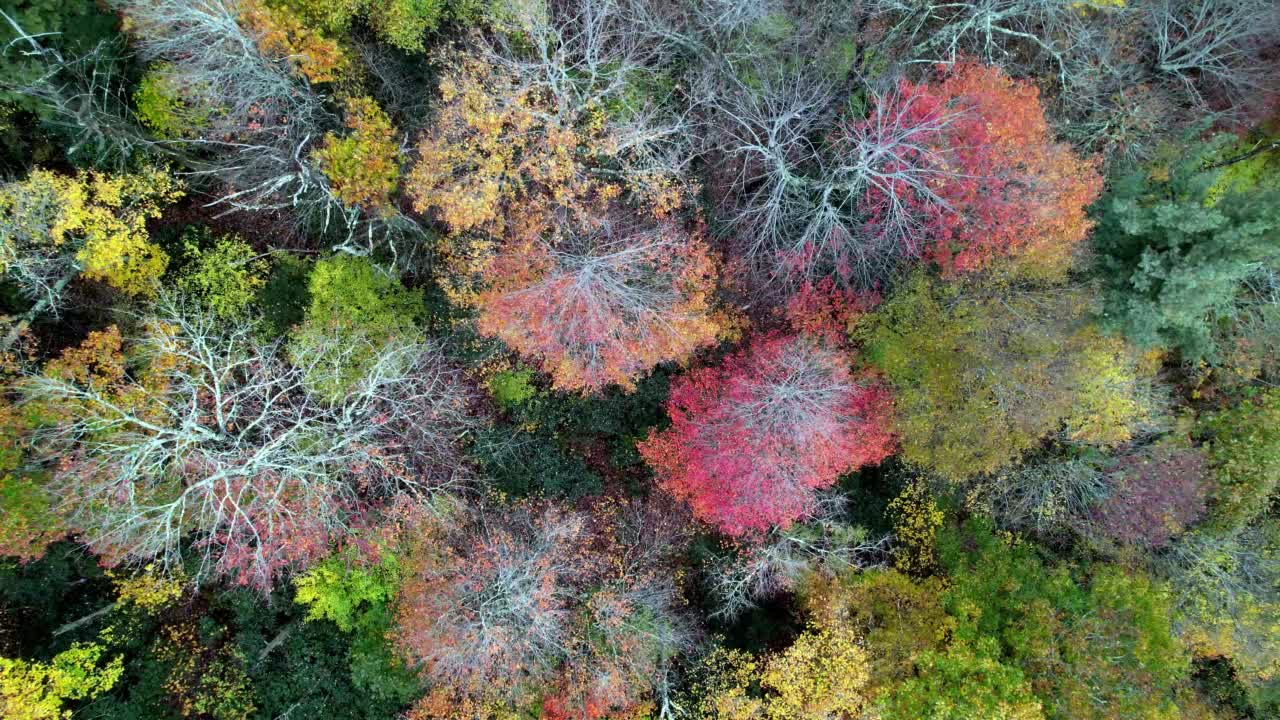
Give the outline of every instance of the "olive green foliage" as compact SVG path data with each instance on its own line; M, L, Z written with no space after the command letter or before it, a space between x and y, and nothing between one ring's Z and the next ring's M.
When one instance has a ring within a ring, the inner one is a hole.
M1270 389L1251 397L1241 398L1237 404L1225 410L1208 414L1201 419L1200 430L1205 437L1216 480L1211 496L1210 522L1218 528L1231 529L1245 525L1266 511L1280 481L1280 390Z
M295 352L305 350L323 357L332 357L334 361L318 363L316 373L307 380L324 396L334 397L344 392L366 372L368 363L379 349L394 340L410 341L418 336L417 320L425 313L421 291L405 289L394 275L389 274L365 258L336 254L316 263L308 282L310 304L303 323L294 333L291 342Z
M1217 359L1219 350L1213 336L1219 324L1231 322L1244 280L1280 259L1280 191L1270 187L1223 181L1224 168L1210 168L1234 140L1226 136L1185 148L1167 165L1136 172L1118 180L1094 208L1098 222L1094 237L1098 273L1105 285L1104 325L1122 332L1141 346L1177 349L1186 360Z
M943 597L949 613L957 619L956 640L976 648L991 640L999 641L999 661L1020 669L1036 689L1046 717L1067 720L1121 717L1176 717L1175 694L1189 674L1189 658L1172 630L1172 595L1167 587L1137 571L1127 572L1111 565L1095 569L1091 577L1068 565L1048 566L1033 545L994 533L986 520L974 519L958 529L948 529L939 536L939 563L946 569L951 585Z
M174 75L167 64L159 64L148 69L141 79L134 94L135 111L139 122L160 140L176 140L195 136L208 125L213 111L208 108L192 107L184 98L191 95L182 91L181 78Z
M1280 521L1268 517L1245 529L1214 533L1203 527L1181 538L1158 563L1175 591L1176 616L1183 641L1202 659L1220 658L1229 663L1260 717L1271 717L1280 711L1280 605Z
M845 572L830 580L816 574L803 591L807 613L819 627L849 627L860 637L870 656L872 685L878 691L914 677L916 661L923 653L942 650L949 641L956 621L945 612L941 602L945 585L939 577L915 579L894 570L877 570L865 572Z
M917 660L918 674L894 689L884 701L883 720L970 720L977 718L992 720L1036 720L1043 718L1040 703L1035 697L1021 671L1000 662L994 641L987 639L974 649L960 643L944 652L929 651Z
M177 286L183 291L198 300L216 315L225 319L242 318L265 285L269 264L243 240L235 235L216 237L206 228L193 227L185 231L182 239L184 264L178 276Z
M348 30L355 18L363 16L383 41L402 51L417 52L424 50L427 33L436 30L442 21L449 19L465 24L478 22L485 9L483 0L331 0L274 0L271 4L288 8L299 14L314 28L328 34L341 34Z
M1138 360L1123 343L1101 336L1088 324L1088 296L1083 288L1042 288L999 279L944 283L917 273L854 332L866 344L866 358L888 378L896 390L897 424L904 459L955 480L1003 468L1052 433L1073 441L1109 445L1129 439L1134 429L1157 415L1158 406L1149 390L1150 378L1140 371Z

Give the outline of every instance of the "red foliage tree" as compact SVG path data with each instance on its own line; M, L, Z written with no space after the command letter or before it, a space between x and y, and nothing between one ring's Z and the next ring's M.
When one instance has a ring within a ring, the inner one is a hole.
M892 452L893 438L889 426L892 399L881 385L854 377L840 353L821 347L802 336L763 336L754 341L746 350L725 360L721 366L696 370L674 382L667 406L672 425L667 431L653 434L639 446L642 456L655 471L662 487L690 504L695 514L731 535L749 534L788 524L812 511L816 490L834 484L839 475L882 460Z
M839 347L848 344L850 334L858 319L877 306L882 301L879 293L839 287L833 278L827 277L815 283L805 281L788 300L784 310L786 321L795 332L815 338L834 347Z
M904 248L910 254L918 253L949 273L976 271L1000 256L1019 256L1050 273L1062 273L1091 226L1084 209L1101 193L1102 181L1094 162L1079 159L1067 145L1053 141L1036 88L1029 83L1012 80L998 68L963 62L947 71L937 83L914 84L904 80L867 119L853 123L844 130L845 142L866 143L881 127L923 127L931 130L883 157L884 166L878 169L879 182L871 183L863 204L873 230L905 236L904 228L919 228L921 246ZM923 173L928 176L928 184L909 181Z
M539 358L559 389L591 391L613 382L630 388L638 376L660 362L685 359L699 348L714 342L717 329L709 314L709 295L714 285L714 267L705 244L669 220L652 220L621 213L574 222L575 226L534 237L511 239L485 271L485 291L478 297L480 332L503 340L523 355Z

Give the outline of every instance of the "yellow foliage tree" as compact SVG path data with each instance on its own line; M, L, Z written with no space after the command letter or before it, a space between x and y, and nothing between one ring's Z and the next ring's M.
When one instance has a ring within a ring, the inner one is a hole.
M325 136L323 145L315 154L322 171L329 180L336 196L346 204L381 212L389 210L392 194L396 187L400 172L397 160L399 149L395 139L395 129L386 113L370 97L349 98L346 102L346 125L352 132L342 138L331 133Z
M162 208L183 196L178 180L163 170L150 168L137 173L109 175L94 172L78 176L64 196L63 224L59 230L78 234L83 239L77 258L83 266L83 275L91 279L100 280L130 295L147 296L154 294L168 264L168 257L161 248L150 241L146 228L146 220L160 216Z
M900 571L913 574L925 574L935 566L934 548L938 530L942 527L944 516L934 501L925 483L918 479L909 484L888 505L888 513L893 520L897 546L893 562Z
M857 716L867 707L866 690L870 680L869 663L866 653L851 632L840 628L824 629L813 628L801 634L788 649L762 662L741 651L718 649L709 656L705 665L708 671L705 682L700 688L699 715L720 720L836 720ZM752 690L758 685L760 692Z
M101 663L105 650L101 645L76 643L46 663L0 657L0 715L9 720L44 720L72 718L72 711L63 709L67 701L91 698L111 688L123 674L123 662L119 655L104 664Z

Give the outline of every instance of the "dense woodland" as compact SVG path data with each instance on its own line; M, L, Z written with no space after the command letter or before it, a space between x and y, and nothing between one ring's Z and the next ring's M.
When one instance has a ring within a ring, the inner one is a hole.
M1276 0L0 0L0 715L9 720L313 720L1266 720L1280 717L1280 12Z

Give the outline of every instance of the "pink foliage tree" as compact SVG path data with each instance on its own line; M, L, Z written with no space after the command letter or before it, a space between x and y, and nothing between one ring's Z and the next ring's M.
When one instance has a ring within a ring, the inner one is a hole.
M1107 475L1108 483L1113 486L1111 495L1095 507L1094 518L1103 534L1119 542L1156 548L1164 547L1172 537L1186 529L1204 514L1209 487L1207 462L1202 452L1195 449L1149 449L1128 454L1119 459Z
M890 427L891 399L886 389L871 380L854 376L842 355L801 336L761 336L744 351L725 360L721 366L695 370L674 383L667 406L671 428L652 435L640 445L640 453L657 474L659 483L674 495L688 502L697 516L731 535L757 534L775 526L785 526L813 511L816 490L833 485L841 474L881 461L891 453L894 444Z

